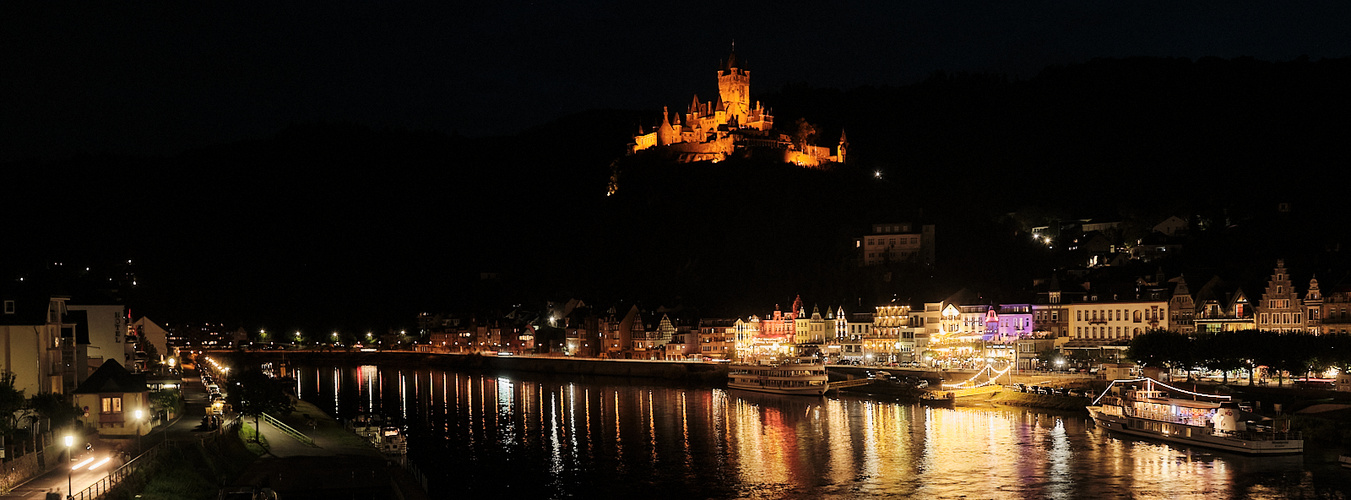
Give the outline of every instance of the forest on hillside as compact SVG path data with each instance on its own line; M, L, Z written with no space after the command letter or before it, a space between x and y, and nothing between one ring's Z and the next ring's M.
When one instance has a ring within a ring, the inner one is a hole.
M849 164L819 171L745 160L715 164L666 164L623 154L638 126L650 126L660 111L598 110L567 116L508 137L473 138L431 131L377 130L357 124L299 123L275 136L199 148L166 157L87 156L6 164L20 186L13 235L68 234L69 245L12 247L4 260L11 276L56 256L77 261L127 254L145 262L146 283L137 300L165 314L239 321L261 307L284 322L335 310L335 322L407 319L416 310L484 309L535 300L627 300L728 314L767 308L801 294L808 304L870 303L881 299L938 300L964 286L991 298L1029 292L1032 283L1075 264L1073 257L1039 248L1024 233L1029 226L1057 219L1144 220L1179 214L1217 229L1197 239L1203 251L1169 267L1240 274L1268 268L1281 256L1318 271L1346 273L1346 225L1334 221L1351 132L1351 59L1287 62L1136 58L1053 67L1026 81L984 74L936 74L918 85L841 90L792 85L754 97L774 109L778 124L807 118L830 144L845 129L851 143ZM938 261L934 266L898 265L890 269L857 268L852 240L883 221L936 224ZM186 297L178 291L209 283L209 297ZM622 189L606 197L607 181L617 171ZM1291 214L1274 214L1277 201L1296 207Z

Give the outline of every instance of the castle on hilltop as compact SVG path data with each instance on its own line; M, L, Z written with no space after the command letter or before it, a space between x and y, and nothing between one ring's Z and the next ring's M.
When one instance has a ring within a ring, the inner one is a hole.
M702 103L696 94L685 113L673 115L664 107L661 122L650 132L640 128L629 147L629 154L652 151L669 155L679 162L721 161L733 156L775 159L802 166L814 167L829 163L844 163L847 146L846 139L842 131L835 155L827 148L814 145L816 132L805 122L795 124L796 130L784 133L775 130L773 114L758 102L751 105L749 87L750 73L733 49L727 60L721 63L717 73L719 94L715 100Z

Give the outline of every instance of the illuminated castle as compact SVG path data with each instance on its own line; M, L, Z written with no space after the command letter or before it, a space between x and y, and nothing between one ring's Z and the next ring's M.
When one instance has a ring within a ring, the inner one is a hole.
M773 115L757 101L751 106L749 87L750 73L733 51L717 72L719 94L713 102L702 102L695 96L684 114L672 114L664 107L661 123L651 131L639 130L630 146L630 154L650 150L668 154L681 162L709 161L718 162L734 156L772 158L803 166L818 166L829 162L844 163L847 142L842 132L836 153L832 156L830 148L813 145L815 131L800 130L791 135L774 130Z

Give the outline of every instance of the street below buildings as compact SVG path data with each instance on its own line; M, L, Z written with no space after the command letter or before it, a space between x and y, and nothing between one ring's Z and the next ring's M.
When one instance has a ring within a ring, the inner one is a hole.
M73 491L77 500L81 492L91 488L106 489L109 485L107 481L111 473L139 455L137 437L102 438L93 433L75 438L70 460L63 453L46 457L49 468L46 472L16 487L10 492L0 495L0 499L45 500L48 492L58 492L62 499ZM204 415L207 402L206 395L195 372L184 372L180 391L184 398L184 410L182 415L166 424L157 425L139 440L140 446L148 450L165 442L192 439L203 434L197 427L200 415Z

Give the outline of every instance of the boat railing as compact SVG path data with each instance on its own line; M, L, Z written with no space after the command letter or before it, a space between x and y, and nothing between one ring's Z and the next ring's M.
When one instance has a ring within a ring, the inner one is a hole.
M1146 419L1156 421L1183 424L1188 424L1187 419L1164 412L1141 410L1124 406L1123 411L1126 416Z
M1217 431L1216 435L1223 437L1254 441L1272 441L1295 440L1302 440L1302 435L1299 431L1277 432L1255 431Z

